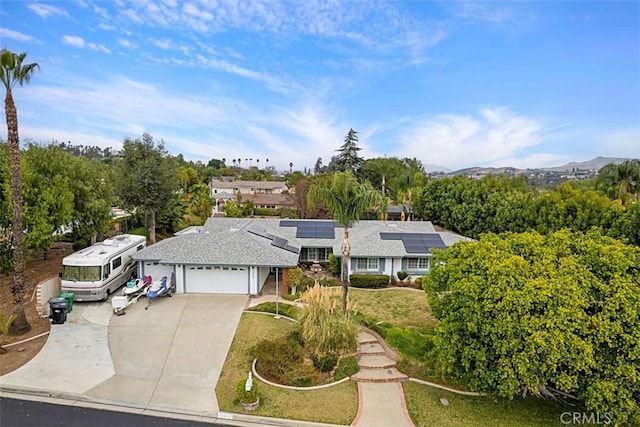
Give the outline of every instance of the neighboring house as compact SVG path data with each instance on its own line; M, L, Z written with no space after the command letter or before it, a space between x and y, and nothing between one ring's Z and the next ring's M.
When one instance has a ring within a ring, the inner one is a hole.
M204 226L188 228L169 238L152 245L134 254L134 259L139 261L139 275L151 275L154 279L175 274L178 293L206 293L259 294L270 273L274 271L281 272L283 288L286 288L288 269L296 267L300 262L327 261L331 253L339 257L343 236L343 227L330 220L300 220L245 218L209 218ZM447 232L436 232L430 222L419 221L407 222L375 221L359 221L350 229L351 257L348 274L356 273L396 275L398 271L406 271L413 277L429 274L431 248L445 248L467 238Z
M255 207L273 209L284 208L295 209L295 204L292 197L287 194L289 190L285 182L281 181L223 181L212 179L210 185L211 195L214 201L214 215L223 211L224 204L229 200L237 200L244 202L251 200Z
M411 204L405 204L401 205L387 206L387 220L394 221L410 221L414 220L414 215Z
M244 181L240 180L228 182L212 179L210 185L212 198L219 192L226 192L235 195L238 193L245 194L251 194L255 193L264 194L279 194L289 190L285 181Z

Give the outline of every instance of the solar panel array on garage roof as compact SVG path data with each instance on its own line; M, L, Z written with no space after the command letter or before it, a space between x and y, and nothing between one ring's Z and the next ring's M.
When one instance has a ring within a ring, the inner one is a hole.
M444 249L447 247L438 233L380 233L381 240L401 240L407 253L428 253L432 248Z

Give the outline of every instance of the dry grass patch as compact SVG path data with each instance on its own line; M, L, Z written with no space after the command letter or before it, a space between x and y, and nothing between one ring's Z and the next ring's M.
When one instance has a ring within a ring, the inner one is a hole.
M401 328L413 328L422 329L426 326L435 324L436 320L432 315L425 296L424 292L421 292L404 289L393 288L374 291L350 288L348 293L355 303L358 311L365 315Z
M261 403L258 409L251 411L250 415L311 421L336 424L349 425L355 417L358 403L357 384L351 380L342 384L319 390L297 391L283 389L260 383L259 390ZM271 339L285 336L293 330L294 324L284 319L276 319L271 316L257 313L243 313L215 391L221 411L242 413L243 409L238 402L235 389L237 382L246 377L252 363L254 347L260 341L266 338Z

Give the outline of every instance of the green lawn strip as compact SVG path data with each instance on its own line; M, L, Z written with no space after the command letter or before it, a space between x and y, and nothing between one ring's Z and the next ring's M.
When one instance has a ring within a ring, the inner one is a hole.
M353 381L348 381L342 384L323 389L306 391L296 391L283 389L258 382L261 403L258 409L247 413L251 415L347 425L351 423L356 416L358 404L357 384ZM276 319L270 316L248 313L243 313L223 368L215 391L221 411L245 413L237 400L235 388L238 381L247 377L253 359L252 348L261 340L267 338L271 339L287 335L294 328L294 323L284 319Z
M516 398L511 400L488 397L476 397L460 395L413 382L403 383L408 411L416 427L425 426L454 427L539 427L558 426L562 425L560 417L563 412L580 411L575 406L565 405L554 401L534 398ZM442 396L449 400L449 406L443 406L439 400Z
M414 328L421 329L428 325L434 325L436 320L432 315L425 296L424 292L418 292L394 288L376 291L349 288L349 294L356 305L357 310L366 316L373 317L380 321L390 323L397 327L406 328Z
M285 303L279 303L277 306L277 312L281 315L289 317L293 319L299 320L302 315L303 311L302 309L298 307L291 304ZM258 305L251 307L246 310L251 311L255 311L272 313L276 313L276 302L265 302Z

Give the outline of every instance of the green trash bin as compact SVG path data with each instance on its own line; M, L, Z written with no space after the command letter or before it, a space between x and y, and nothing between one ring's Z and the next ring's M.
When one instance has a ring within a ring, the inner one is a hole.
M71 292L62 292L64 293L60 293L58 297L60 298L64 298L66 300L67 304L67 313L69 313L72 311L73 303L74 298L75 294Z

